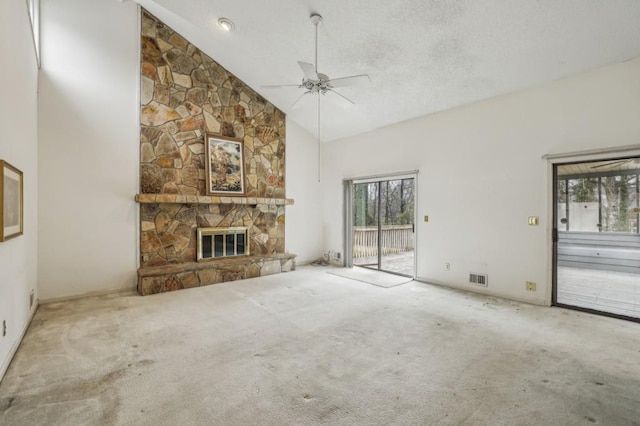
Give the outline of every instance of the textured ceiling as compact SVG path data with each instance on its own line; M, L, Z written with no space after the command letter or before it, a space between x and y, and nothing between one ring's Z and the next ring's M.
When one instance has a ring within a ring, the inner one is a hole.
M348 0L136 0L285 112L295 121L314 135L317 131L317 98L307 95L294 109L290 108L303 89L293 88L267 89L260 86L275 84L298 84L303 76L296 61L314 62L314 28L308 18L313 11L325 18L319 29L319 47L318 70L331 78L368 73L373 81L370 86L344 88L339 91L357 103L352 105L332 94L321 97L321 139L330 140L350 136L391 124L551 81L608 64L625 61L640 56L640 0L390 0L380 1ZM223 16L234 20L235 31L225 34L214 23Z

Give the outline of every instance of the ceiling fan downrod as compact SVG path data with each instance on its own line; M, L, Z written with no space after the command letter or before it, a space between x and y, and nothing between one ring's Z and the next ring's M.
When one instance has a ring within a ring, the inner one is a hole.
M319 92L325 94L327 90L326 85L327 76L323 75L317 75L320 81L315 83L308 80L303 80L303 84L311 93L315 93ZM314 69L316 74L318 74L318 27L323 21L322 16L314 13L309 17L315 28L315 48ZM321 141L320 134L320 98L318 95L318 107L317 112L318 116L317 137L317 159L318 163L317 165L318 183L321 179L321 150L320 145ZM322 80L324 76L325 81Z
M315 27L315 58L314 65L315 71L317 74L318 70L318 27L323 21L323 19L321 15L315 13L310 16L311 23L312 22Z

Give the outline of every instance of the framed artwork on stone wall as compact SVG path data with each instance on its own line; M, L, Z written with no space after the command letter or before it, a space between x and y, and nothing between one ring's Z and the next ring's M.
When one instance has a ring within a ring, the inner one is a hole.
M205 138L206 174L205 172L207 194L214 195L240 196L245 194L245 182L243 142L240 140L227 138L211 134L206 134Z
M23 234L23 176L22 172L1 159L0 162L0 242L16 237Z

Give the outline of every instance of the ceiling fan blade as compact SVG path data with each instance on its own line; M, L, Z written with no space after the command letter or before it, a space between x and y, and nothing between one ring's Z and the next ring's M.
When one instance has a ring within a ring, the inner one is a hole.
M597 168L613 166L618 164L627 163L633 160L629 159L628 159L626 160L615 161L603 164L592 166L589 168L593 169L597 169Z
M311 93L310 91L305 91L307 92L302 93L291 106L290 109L293 109L304 96Z
M339 78L329 80L328 84L329 83L333 88L350 86L370 84L371 82L369 75L365 74L361 75L357 75Z
M331 89L327 90L341 97L351 103L355 105L355 102L346 97L338 92L334 90Z
M259 87L264 88L274 88L291 87L301 87L301 85L297 84L289 84L287 85L264 85Z
M315 66L312 64L304 62L298 61L298 63L303 72L305 76L308 80L316 81L320 79L319 78L315 70Z

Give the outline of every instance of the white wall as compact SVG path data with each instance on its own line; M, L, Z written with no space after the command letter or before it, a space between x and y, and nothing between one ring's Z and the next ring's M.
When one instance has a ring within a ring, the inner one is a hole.
M2 103L0 115L0 158L8 162L22 171L24 180L24 234L19 237L0 243L0 323L5 319L7 324L7 335L3 337L0 329L0 380L4 374L11 357L18 345L31 317L29 306L29 294L33 289L37 298L37 181L38 177L37 162L37 67L28 15L25 1L1 1L0 6L0 55L2 62L0 69L0 79L3 83Z
M322 256L322 200L321 185L318 181L317 166L317 143L314 137L294 122L287 118L286 153L286 184L287 198L293 198L295 204L286 208L286 222L285 226L286 238L286 250L297 255L296 262L300 264L308 263Z
M419 169L418 218L429 215L430 222L418 222L418 278L481 291L485 291L466 283L470 272L489 273L488 293L539 303L550 303L550 230L552 226L548 208L551 187L548 162L540 158L545 154L640 144L640 59L614 65L539 87L402 123L365 134L327 144L324 148L324 245L325 249L340 247L342 239L342 179ZM527 226L527 216L540 216L541 226ZM525 291L525 281L537 282L537 293ZM451 263L451 272L444 269L445 262Z
M39 284L41 299L47 299L114 289L134 288L136 280L137 256L137 207L133 200L138 188L139 149L138 128L138 50L139 38L137 5L132 2L120 2L112 0L41 0L42 30L42 64L39 99L39 189Z

